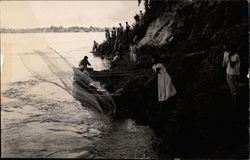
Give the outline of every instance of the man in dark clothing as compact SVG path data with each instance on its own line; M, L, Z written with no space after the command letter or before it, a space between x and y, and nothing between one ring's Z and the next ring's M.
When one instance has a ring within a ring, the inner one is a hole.
M131 26L127 23L129 22L126 22L126 26L125 35L125 41L127 42L129 38L129 34L130 28Z
M105 32L105 36L107 41L109 42L110 40L110 33L108 29L106 29Z
M92 51L95 52L96 52L99 45L95 40L94 42Z
M121 23L119 23L119 27L121 32L123 32L124 27L123 27Z
M116 39L114 38L116 38L116 29L117 28L113 27L112 38Z
M143 22L143 18L144 16L141 10L140 9L139 18L139 26L142 26Z
M131 26L127 23L129 22L126 22L126 31L129 31Z
M87 69L88 64L90 67L91 65L88 60L88 57L86 56L84 56L84 59L82 59L79 65L81 71L85 69Z
M123 30L124 28L121 23L119 23L119 27L117 29L117 35L118 39L122 39L123 34Z

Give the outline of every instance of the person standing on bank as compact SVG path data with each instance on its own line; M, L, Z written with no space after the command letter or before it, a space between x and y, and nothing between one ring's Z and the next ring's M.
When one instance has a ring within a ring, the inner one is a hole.
M130 61L134 63L137 61L137 57L136 53L137 49L136 45L133 41L133 44L132 42L129 48L130 54Z
M111 35L113 43L115 41L116 37L116 28L114 26L113 29L111 33L113 33Z
M111 68L114 68L117 64L120 58L119 52L116 52L114 57L113 58L111 62L113 62L111 64Z
M93 44L94 42L92 51L95 52L97 51L99 44L95 41L94 40Z
M142 26L143 22L143 16L144 16L141 10L140 9L139 18L139 26Z
M109 29L106 29L105 32L105 36L107 41L110 42L110 34Z
M116 38L116 33L117 35L116 30L116 29L117 28L113 27L113 33L112 37L115 38Z
M124 27L123 27L121 23L119 23L119 27L117 29L117 35L118 39L121 39L122 41Z
M169 98L175 95L177 92L173 84L170 76L166 70L166 69L162 63L160 63L160 58L157 56L152 56L152 61L154 64L152 68L154 71L156 77L157 75L158 87L158 101L161 102L165 101Z
M125 36L125 41L127 42L129 38L129 34L131 26L127 23L129 22L126 22Z
M234 104L235 103L237 102L237 98L239 86L240 72L240 58L238 54L239 53L237 53L231 49L227 47L224 53L223 61L222 66L225 67L226 67L226 77L227 83L231 92L232 96L232 100Z

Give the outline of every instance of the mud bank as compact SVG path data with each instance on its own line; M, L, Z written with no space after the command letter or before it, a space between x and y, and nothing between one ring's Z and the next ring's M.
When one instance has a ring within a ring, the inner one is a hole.
M118 105L117 118L122 118L131 117L139 123L150 125L163 141L161 149L161 154L170 157L187 157L191 158L198 157L221 158L248 158L248 87L248 80L246 77L248 70L248 27L247 18L248 2L243 0L235 2L227 1L166 1L151 0L149 8L145 14L143 26L137 30L138 44L140 48L138 52L138 64L134 65L129 62L129 52L126 46L122 49L121 56L121 60L113 70L150 69L152 65L149 58L155 53L160 56L170 75L177 90L178 94L170 99L165 104L157 104L157 89L156 82L153 81L145 87L144 83L150 78L150 74L141 75L133 74L128 77L110 82L112 90L123 88L123 96L114 98ZM232 105L230 92L227 86L225 78L225 69L221 67L224 49L226 45L234 46L241 58L241 84L240 93L237 105ZM104 55L110 52L104 51Z

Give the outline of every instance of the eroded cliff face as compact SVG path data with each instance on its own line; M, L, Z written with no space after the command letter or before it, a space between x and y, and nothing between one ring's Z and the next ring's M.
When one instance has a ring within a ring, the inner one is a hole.
M151 0L151 5L155 7L146 13L145 20L157 11L157 7L164 6L166 7L163 9L159 8L160 12L157 17L152 19L148 25L144 35L140 40L138 44L139 48L140 48L139 55L147 55L158 54L162 59L173 78L176 85L181 91L198 92L197 89L212 88L210 87L217 88L222 85L225 85L224 76L225 78L225 70L221 67L225 46L232 46L240 56L241 60L241 68L242 82L247 83L246 77L248 70L248 2L243 0L237 1L181 1L163 1Z
M204 50L211 46L229 43L235 45L238 49L242 49L242 45L247 42L243 41L247 32L248 28L247 5L247 1L242 0L238 1L189 1L185 0L177 2L168 0L162 1L152 0L151 3L159 7L165 5L165 9L161 9L157 17L152 20L147 27L146 33L143 38L139 42L139 48L146 45L163 46L167 46L169 50L171 45L174 47L185 44L185 47L183 46L176 50L180 51L180 50L188 52L190 49L195 50ZM146 13L146 20L148 15L152 15L158 7L156 7Z
M152 45L156 46L163 45L170 42L173 38L173 35L171 29L171 25L173 24L174 20L173 18L175 13L167 12L165 12L163 16L159 17L149 25L145 36L143 39L141 39L138 45L138 47L140 47L144 45Z

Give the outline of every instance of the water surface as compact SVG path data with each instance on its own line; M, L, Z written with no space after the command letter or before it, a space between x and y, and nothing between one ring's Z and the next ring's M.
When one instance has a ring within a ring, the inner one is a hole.
M112 122L110 119L102 115L98 114L83 106L76 100L72 96L67 90L67 86L71 85L73 79L72 70L72 66L78 66L79 61L85 56L88 56L90 62L95 70L101 70L110 68L108 62L92 55L91 51L93 39L100 43L104 40L104 33L99 33L54 33L10 34L5 34L1 35L1 53L4 58L4 62L1 74L1 153L2 157L31 158L44 157L63 158L73 158L77 157L88 158L154 158L156 155L152 148L152 140L154 133L148 127L136 125L133 120L128 120Z

